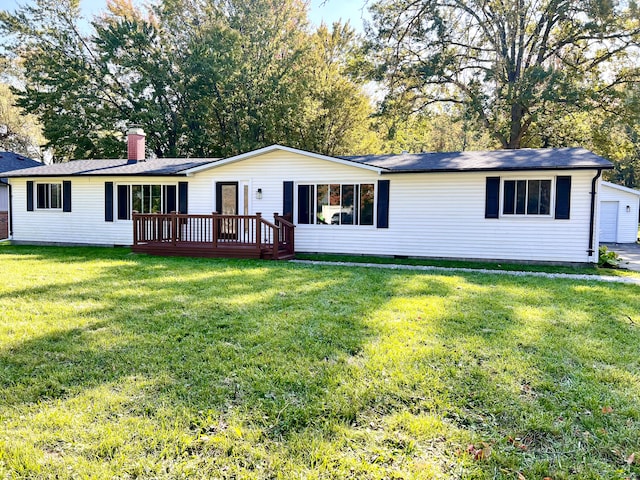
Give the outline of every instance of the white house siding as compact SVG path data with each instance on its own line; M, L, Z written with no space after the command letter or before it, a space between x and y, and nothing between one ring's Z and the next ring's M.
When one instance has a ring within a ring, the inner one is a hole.
M170 177L83 177L33 178L34 183L60 183L65 180L71 181L72 212L48 209L27 211L26 200L26 178L14 178L10 180L13 190L13 240L19 242L30 242L111 245L131 245L133 236L131 220L118 220L114 213L114 222L105 222L105 182L114 182L114 192L119 184L176 184L185 178ZM114 195L114 207L116 199Z
M628 192L614 186L609 186L607 182L603 182L600 189L600 202L618 202L617 217L617 233L612 241L616 243L636 243L638 236L638 216L640 205L640 192L636 193ZM626 210L628 205L629 211Z
M189 178L189 208L191 213L205 213L214 208L214 187L216 181L236 181L249 185L249 213L261 212L270 219L272 212L282 212L283 181L291 180L296 184L323 183L373 183L381 179L390 180L389 229L379 229L374 226L296 225L296 251L301 252L315 252L515 260L571 262L594 261L587 254L589 233L591 181L596 171L544 171L517 173L484 172L478 173L379 174L364 169L335 163L287 152L273 152L201 172ZM553 216L503 217L496 219L485 219L485 180L487 176L515 179L554 179L558 175L572 175L571 211L570 220L555 220ZM257 201L255 194L260 187L264 197ZM297 206L297 188L293 205Z
M50 179L32 179L39 182L71 180L72 186L72 213L48 210L26 212L26 178L14 178L14 240L28 242L49 242L99 244L132 244L132 225L130 221L104 222L104 183L112 180L116 192L118 183L174 183L188 181L189 213L209 213L215 210L215 182L239 181L241 204L243 185L247 185L249 194L247 213L261 212L270 220L274 212L283 213L283 181L294 181L294 212L297 212L297 185L331 183L375 183L380 179L390 180L389 228L379 229L374 226L298 225L296 229L296 252L315 252L538 261L577 262L594 261L587 254L589 233L590 185L596 171L546 171L515 173L485 172L476 173L380 174L374 171L284 151L276 151L199 172L188 177L93 177L74 177ZM555 220L553 216L485 219L485 180L487 176L516 179L555 179L556 175L572 175L571 220ZM262 199L256 199L256 189L262 189ZM245 209L240 204L239 214Z

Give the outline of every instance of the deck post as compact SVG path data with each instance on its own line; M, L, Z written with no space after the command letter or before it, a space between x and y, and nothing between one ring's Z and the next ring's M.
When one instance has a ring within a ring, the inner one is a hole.
M214 250L217 250L218 232L218 225L217 216L216 212L212 212L212 241Z
M279 256L279 247L280 233L281 229L279 220L278 219L278 214L276 211L274 214L274 224L277 226L273 233L273 247L272 260L278 260Z
M178 220L176 211L172 211L170 215L171 235L171 242L174 247L176 246L177 242Z
M260 212L256 212L256 243L258 251L261 251L262 235L262 215Z
M133 227L133 236L134 234L133 242L134 247L138 244L139 236L138 218L135 217L138 213L136 210L132 211Z

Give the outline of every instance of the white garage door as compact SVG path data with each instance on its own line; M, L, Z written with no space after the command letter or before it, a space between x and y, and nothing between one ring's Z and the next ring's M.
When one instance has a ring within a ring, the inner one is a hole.
M602 201L600 205L600 242L617 242L617 226L619 201Z

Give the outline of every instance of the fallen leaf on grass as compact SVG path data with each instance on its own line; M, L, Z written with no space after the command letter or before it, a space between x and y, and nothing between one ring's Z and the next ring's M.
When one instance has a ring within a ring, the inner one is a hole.
M474 460L478 461L480 460L487 459L491 454L491 447L487 442L482 442L480 447L476 447L473 443L468 445L467 452L473 456Z
M513 445L515 447L523 451L525 451L529 448L524 444L519 441L519 438L514 438L510 436L506 440Z
M613 413L613 408L609 406L605 406L604 408L603 406L601 410L603 414Z
M518 472L517 473L517 479L520 480L526 480L526 478L522 473Z
M635 452L634 452L626 459L626 463L629 465L633 465L635 461Z

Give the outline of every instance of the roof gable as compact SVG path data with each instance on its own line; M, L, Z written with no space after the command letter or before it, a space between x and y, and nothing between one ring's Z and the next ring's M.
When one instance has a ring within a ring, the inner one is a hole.
M611 188L635 195L640 196L640 190L637 190L605 181L601 181L602 187L603 186Z
M245 160L276 151L283 151L326 161L377 172L385 171L385 168L361 162L355 161L345 158L329 156L306 151L290 147L275 144L266 147L223 159L204 165L194 167L184 172L189 175L198 173L202 171Z

